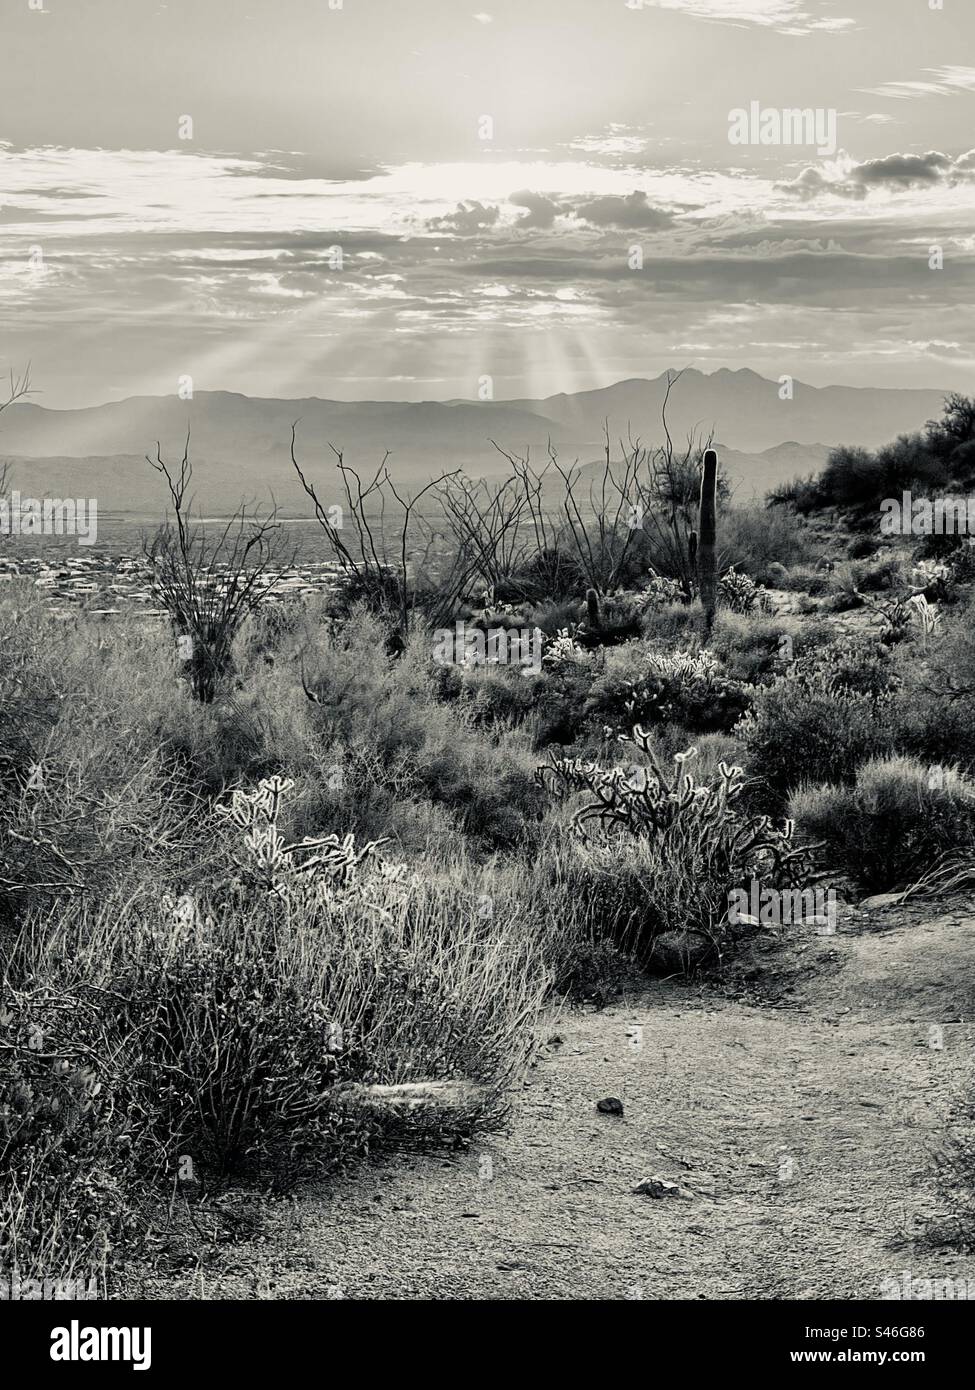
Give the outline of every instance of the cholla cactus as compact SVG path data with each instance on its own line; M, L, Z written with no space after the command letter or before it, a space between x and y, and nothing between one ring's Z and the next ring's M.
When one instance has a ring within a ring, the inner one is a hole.
M681 845L697 853L705 846L708 862L724 862L733 876L763 870L771 880L792 879L798 874L807 875L810 849L793 847L793 822L778 830L767 816L750 816L737 805L746 784L742 768L719 763L719 780L713 787L697 783L685 766L697 753L694 748L675 756L673 772L665 772L656 757L650 734L638 726L620 742L632 744L649 759L646 767L615 767L608 769L577 759L556 759L535 771L539 785L560 798L576 791L587 791L595 797L574 814L572 825L583 840L604 839L621 832L668 843L678 852Z
M546 644L542 659L543 665L552 668L565 664L588 665L591 661L591 655L571 637L568 628L561 628L556 636Z
M621 710L617 702L607 712L616 716L622 715L625 723L613 730L618 736L638 725L678 722L702 732L731 728L747 707L748 698L744 687L722 674L719 660L709 649L697 652L664 653L653 651L647 653L645 669L640 678L629 685Z
M720 664L717 657L708 648L695 652L651 653L648 664L649 675L683 681L698 680L713 681L720 673Z
M650 575L648 582L638 596L640 604L645 608L656 607L679 602L685 595L681 584L678 580L655 574Z
M743 934L730 914L731 893L755 881L780 890L809 882L811 857L818 846L795 847L791 821L779 830L766 816L754 815L740 804L745 782L742 768L721 763L713 785L698 784L686 767L696 750L676 755L673 770L664 770L656 757L649 733L637 726L628 742L647 758L646 765L607 768L573 759L555 760L535 773L542 786L559 797L582 791L590 797L574 815L573 826L582 843L576 849L591 876L594 893L616 904L608 916L609 929L640 959L650 962L658 938L670 937L684 952L687 961L718 953Z
M917 588L924 589L940 581L947 580L951 574L951 569L948 564L930 559L921 559L915 562L911 577L912 585Z
M720 601L734 612L744 614L751 612L757 607L763 612L770 613L774 611L774 603L764 588L755 583L748 574L740 573L732 566L718 581L718 595Z
M383 841L371 841L358 850L352 833L341 839L335 834L307 838L288 844L277 826L282 797L295 786L292 780L276 776L263 780L250 792L234 790L229 806L218 806L216 812L245 832L242 840L247 855L238 862L247 877L273 895L288 901L310 894L319 902L356 885L360 867ZM399 866L388 866L385 878L390 879L390 870Z
M277 823L282 795L294 788L294 781L276 776L261 780L256 789L249 792L237 789L232 792L230 806L217 806L217 813L243 829L248 829L255 825Z

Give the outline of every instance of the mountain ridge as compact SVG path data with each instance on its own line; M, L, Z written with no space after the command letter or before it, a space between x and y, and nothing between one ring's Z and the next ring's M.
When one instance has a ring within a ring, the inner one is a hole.
M338 482L330 444L343 451L346 461L364 473L378 465L389 450L389 466L398 483L412 488L454 467L493 481L507 475L508 465L498 448L544 460L550 444L566 462L587 464L602 457L607 420L614 454L628 437L653 445L663 439L661 416L668 375L631 379L581 392L493 401L338 401L322 397L278 398L199 390L189 402L174 396L135 396L78 409L55 410L32 401L16 402L0 416L0 461L10 460L14 477L7 483L25 493L95 496L106 510L143 510L159 497L158 481L143 459L160 445L164 458L178 464L189 432L197 500L208 510L232 510L242 498L266 494L269 488L290 512L308 505L290 463L291 426L296 420L298 459L317 483L330 493ZM678 448L691 432L720 439L729 480L748 496L821 467L828 449L840 443L874 448L940 413L943 392L838 386L813 387L796 380L791 400L780 399L780 384L747 368L706 373L689 367L672 387L666 420Z

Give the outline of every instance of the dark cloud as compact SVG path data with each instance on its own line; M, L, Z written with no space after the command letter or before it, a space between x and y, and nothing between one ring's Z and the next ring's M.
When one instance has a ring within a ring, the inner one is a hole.
M346 255L368 252L383 256L394 248L411 244L426 248L430 238L405 238L396 234L360 229L324 229L311 231L271 230L267 231L241 230L228 235L225 231L175 232L160 231L107 233L99 241L115 255L124 255L129 247L138 249L154 260L175 256L201 268L225 265L231 269L243 263L242 251L272 252L294 264L315 264L328 259L332 246L340 246ZM226 251L225 259L219 254Z
M595 256L578 251L536 257L498 256L455 268L461 273L493 278L503 282L530 281L540 287L589 284L591 293L625 319L628 303L644 314L646 300L666 298L689 304L729 305L742 303L790 306L846 306L854 295L861 306L881 307L907 292L930 305L955 303L958 292L957 276L931 274L925 257L914 254L887 255L853 254L832 248L815 252L790 249L778 254L741 256L724 254L648 256L641 271L631 270L622 254ZM971 273L971 260L958 263L958 275L966 277Z
M649 205L645 192L639 190L627 195L605 195L585 203L575 209L576 216L595 226L642 230L656 230L671 226L674 220L672 214Z
M34 223L47 221L56 222L66 221L71 223L84 219L96 219L99 215L94 213L68 212L52 212L40 211L12 206L0 207L0 223L10 224L19 223Z
M555 218L566 210L547 196L526 190L522 190L510 195L508 201L513 205L527 210L526 215L518 220L517 227L524 229L529 228L548 229L553 225Z
M952 167L952 159L938 151L931 151L923 155L894 154L881 159L868 161L856 167L850 176L854 181L869 185L896 184L909 187L919 184L939 182Z
M477 201L463 201L458 203L455 211L442 217L433 218L427 224L430 230L451 232L463 236L475 235L497 224L500 213L498 206L484 204Z
M73 199L91 198L101 196L97 193L89 190L68 187L50 186L48 187L20 187L15 190L17 195L30 196L36 196L48 198Z
M812 199L825 191L850 197L864 198L867 190L861 185L846 184L827 179L819 169L809 165L793 180L777 184L776 189L803 199Z
M802 198L813 198L822 192L857 199L863 199L872 188L884 188L900 190L936 187L972 178L975 174L975 151L971 151L955 159L939 151L929 151L922 155L896 153L855 165L839 179L830 177L814 166L807 167L794 180L776 185L778 189Z
M673 214L651 206L643 190L624 195L605 195L574 203L566 199L560 201L543 194L524 189L511 194L508 202L525 211L515 224L518 230L550 230L558 216L571 215L593 227L649 231L661 229L674 225ZM454 212L429 220L426 225L431 232L443 231L462 236L474 236L499 226L500 209L495 205L472 200L459 202Z

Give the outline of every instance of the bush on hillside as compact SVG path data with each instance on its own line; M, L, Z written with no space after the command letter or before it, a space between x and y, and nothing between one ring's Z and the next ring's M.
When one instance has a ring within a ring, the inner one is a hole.
M801 835L824 843L823 858L841 869L866 892L879 892L897 886L906 886L934 867L941 855L953 851L970 855L975 848L975 784L952 768L924 764L915 759L897 756L870 760L858 769L853 785L802 787L791 796L789 811Z
M782 569L809 562L813 558L812 539L808 526L792 509L782 507L748 505L727 508L721 515L720 540L723 564L729 564L761 585L773 585L774 576Z
M745 747L748 772L760 783L754 794L756 802L769 808L780 807L791 792L804 782L851 783L861 762L888 751L891 739L890 697L845 688L828 672L800 668L789 672L756 692L753 707L734 731Z
M728 731L737 723L750 701L749 691L723 676L718 659L710 651L663 653L637 646L625 649L612 664L608 661L605 673L594 681L584 708L586 717L610 728L615 735L629 729L636 723L651 726L664 723L675 723L694 733Z
M943 493L955 487L968 488L975 479L975 400L954 392L946 397L941 419L929 421L923 432L902 435L874 452L861 447L842 446L831 450L820 476L781 487L769 496L773 503L788 505L801 515L834 508L854 524L864 524L872 513L878 514L883 499L900 498L903 491L911 491L916 497Z

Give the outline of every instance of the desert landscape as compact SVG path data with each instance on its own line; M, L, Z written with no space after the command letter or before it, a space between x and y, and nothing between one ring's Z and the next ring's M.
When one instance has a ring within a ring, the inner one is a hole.
M36 535L33 557L3 556L7 991L9 1192L5 1223L18 1270L93 1269L103 1295L157 1298L876 1298L916 1260L945 1288L971 1276L968 1141L975 788L969 779L974 553L966 536L881 536L881 500L941 485L963 497L975 433L975 404L956 394L923 429L877 450L832 448L821 473L738 504L715 451L700 441L633 448L582 469L510 456L508 480L433 479L418 509L385 472L364 495L337 463L348 515L329 512L298 463L324 560L283 562L290 526L245 504L225 523L193 521L191 462L164 472L174 513L126 553L72 554Z
M440 0L194 6L134 0L123 24L91 0L92 30L51 3L11 17L0 63L9 97L0 129L0 710L0 1301L44 1315L42 1361L125 1361L167 1377L186 1367L182 1330L212 1326L221 1357L243 1357L252 1333L290 1354L303 1302L664 1302L684 1335L717 1308L702 1367L744 1336L748 1363L936 1361L964 1323L925 1319L975 1291L975 407L971 310L975 155L965 134L975 70L960 64L971 17L899 0L630 0L599 13L581 0L463 14Z

